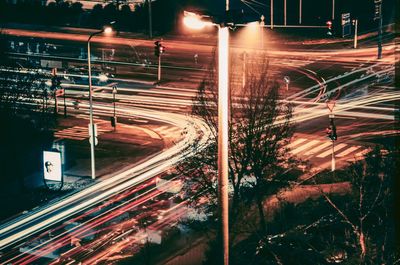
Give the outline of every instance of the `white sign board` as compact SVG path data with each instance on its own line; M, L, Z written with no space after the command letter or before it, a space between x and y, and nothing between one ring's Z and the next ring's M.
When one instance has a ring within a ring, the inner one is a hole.
M48 151L44 151L43 154L43 161L44 179L47 180L58 181L62 181L62 171L61 154L60 152Z

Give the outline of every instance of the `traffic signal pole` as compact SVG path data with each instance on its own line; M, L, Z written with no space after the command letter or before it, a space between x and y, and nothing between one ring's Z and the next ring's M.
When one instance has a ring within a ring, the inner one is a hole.
M165 47L163 46L162 45L160 41L157 41L153 43L155 44L154 48L154 53L158 58L158 65L157 78L157 82L160 82L161 78L161 57L162 55L165 51Z
M383 27L382 23L383 25L382 13L379 19L379 23L378 40L378 59L381 59L382 57L382 30L383 32L382 27Z
M330 122L330 124L328 128L327 129L327 133L332 143L331 166L331 171L334 172L335 170L335 141L337 140L336 127L334 123L334 115L333 110L335 106L335 101L328 101L327 104L327 106L330 112L329 116Z
M159 83L161 79L161 53L158 57L158 73L157 77L158 75L157 79Z
M64 112L64 117L67 117L67 113L66 98L66 93L65 95L66 90L64 86L63 89L63 98Z
M332 150L331 165L331 171L334 172L335 170L335 142L336 141L332 140Z

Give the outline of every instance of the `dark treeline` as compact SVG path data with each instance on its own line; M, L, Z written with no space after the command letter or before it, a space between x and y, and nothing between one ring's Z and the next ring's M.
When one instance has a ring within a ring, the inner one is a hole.
M80 2L75 2L59 0L43 5L41 1L33 0L31 1L20 1L15 4L9 3L4 1L0 1L0 22L5 23L10 22L56 26L72 26L94 28L100 28L104 25L112 21L116 22L116 30L123 31L144 32L148 30L148 2L133 5L123 4L113 2L103 5L97 4L90 10L85 10ZM153 31L160 34L171 31L174 27L176 23L180 13L182 13L185 5L188 1L180 0L177 1L171 0L165 1L152 1L152 11Z
M34 0L16 1L16 4L0 0L0 22L11 22L63 26L67 25L81 27L98 28L111 21L116 21L117 30L123 31L144 32L148 30L148 1L131 5L119 1L109 2L105 5L97 4L90 10L85 10L80 2L57 0L46 5L40 0ZM153 29L156 34L162 34L179 28L178 19L183 10L192 8L206 10L208 14L224 13L225 0L152 0L152 13ZM336 0L334 25L340 23L341 14L350 12L352 18L358 18L360 29L376 28L377 23L374 19L374 0L360 0L354 1ZM331 1L323 1L303 0L303 25L324 25L327 20L331 20L332 8ZM262 2L231 0L231 10L243 11L247 16L258 19L262 13L269 24L270 19L270 1ZM299 14L299 0L287 0L287 18L288 24L298 24ZM383 5L384 23L390 23L394 18L395 5L394 0L385 0ZM274 0L274 24L283 24L283 0Z

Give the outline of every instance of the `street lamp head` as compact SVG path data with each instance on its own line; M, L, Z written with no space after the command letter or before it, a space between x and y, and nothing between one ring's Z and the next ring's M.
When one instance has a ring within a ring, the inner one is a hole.
M103 27L103 32L108 35L112 33L114 31L113 26L115 23L115 21L113 21L109 23Z
M112 33L113 31L112 27L110 26L106 26L103 31L104 31L105 35L106 33L107 35Z
M104 74L100 74L98 77L99 81L102 82L107 82L108 81L108 77Z
M184 11L184 15L183 22L186 27L193 29L198 30L202 29L207 26L213 25L213 23L209 21L205 21L204 18L204 17L192 12Z

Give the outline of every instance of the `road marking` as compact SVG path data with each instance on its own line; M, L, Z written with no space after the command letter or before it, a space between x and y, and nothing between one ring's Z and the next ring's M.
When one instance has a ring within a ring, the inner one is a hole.
M78 126L73 126L75 127L66 128L55 132L54 135L55 137L60 138L76 140L83 140L90 137L89 136L88 127ZM98 136L103 133L109 132L113 130L110 128L102 128L98 126L97 128ZM103 123L98 124L101 125L105 123Z
M331 142L327 142L323 143L323 144L312 149L305 153L305 155L309 155L314 154L319 151L331 145Z
M296 140L288 145L287 148L291 148L300 144L301 143L305 142L307 139L303 138L300 138Z
M313 140L291 151L292 154L296 154L310 147L319 143L321 142L317 140Z
M353 146L336 155L338 157L343 157L360 148L362 146Z
M332 154L332 149L328 149L328 150L322 153L317 156L319 158L323 158L327 157L327 156ZM335 147L335 152L347 146L347 144L342 143L336 146Z
M367 149L365 149L359 152L354 155L355 158L363 157L365 155L372 150L369 148Z

